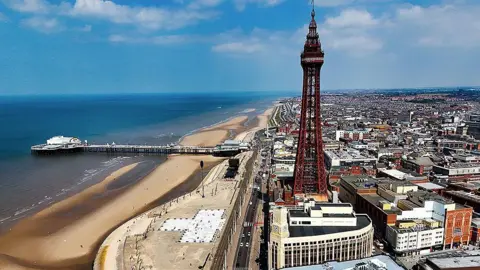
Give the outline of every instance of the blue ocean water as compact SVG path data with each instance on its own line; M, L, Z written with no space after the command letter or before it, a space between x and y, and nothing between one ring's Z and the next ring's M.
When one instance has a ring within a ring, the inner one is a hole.
M55 157L35 157L30 155L30 145L45 143L48 138L57 135L74 136L92 143L166 144L178 141L182 136L197 129L211 125L237 115L246 114L252 117L270 107L276 99L287 95L270 92L253 92L249 93L176 93L121 95L75 95L53 96L20 96L0 97L0 227L31 213L68 195L96 183L118 168L133 162L144 161L159 163L163 161L165 157L143 157L139 156L115 157L104 155L78 155ZM250 113L245 113L246 109L257 109Z

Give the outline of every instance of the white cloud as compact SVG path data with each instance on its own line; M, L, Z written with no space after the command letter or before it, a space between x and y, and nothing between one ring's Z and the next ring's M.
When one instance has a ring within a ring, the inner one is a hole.
M342 11L339 16L335 17L328 17L325 22L326 26L334 28L340 28L353 27L357 28L362 27L368 27L378 25L380 21L376 19L367 11L363 10L348 9Z
M80 16L93 17L110 21L114 23L123 24L129 24L136 25L140 27L153 30L166 29L175 29L190 25L202 20L209 19L216 16L217 12L189 9L173 11L154 7L132 7L125 5L120 5L108 0L76 0L70 14L74 16Z
M246 5L251 4L257 4L258 6L267 7L272 7L278 5L286 0L234 0L234 3L237 9L237 10L242 11L245 9Z
M109 41L113 43L117 43L140 44L146 44L163 45L167 45L180 43L186 41L188 37L183 35L168 35L148 37L134 37L117 34L109 36Z
M208 8L215 7L221 4L224 0L195 0L189 4L188 7L194 9L204 8L206 7Z
M375 30L383 25L382 20L363 10L358 10L348 9L343 11L336 17L329 17L317 27L324 50L335 50L347 53L354 56L361 56L373 53L382 49L384 44L381 38L375 36ZM271 52L276 54L280 53L292 55L298 54L301 49L308 31L308 24L303 26L295 31L280 31L268 30L256 28L249 33L245 33L237 29L220 35L219 42L211 49L215 52L222 53L248 54L257 53L267 54ZM276 48L273 50L266 50L271 47Z
M47 1L41 0L8 0L6 4L10 6L10 8L20 12L35 13L47 13L51 10L51 6Z
M341 37L334 40L330 42L333 49L346 50L355 55L362 55L366 52L377 51L383 48L383 42L379 40L372 37L359 35L357 36L353 36Z
M450 47L465 48L480 47L480 17L477 15L480 14L480 5L460 4L452 5L435 5L427 7L423 7L412 5L408 7L399 8L395 15L395 20L396 30L406 34L408 39L413 39L415 44L423 46L434 47Z
M70 3L62 1L59 5L52 4L46 0L2 0L7 6L16 11L24 13L43 14L41 15L50 14L56 14L65 13L69 11L72 7Z
M356 0L319 0L315 1L315 6L326 7L333 7L347 5L352 3Z
M255 43L250 44L245 42L232 42L228 43L225 43L216 45L212 47L212 51L216 52L225 53L229 53L238 54L236 53L245 54L249 54L259 52L263 50L264 48L263 44Z
M298 40L292 37L298 34L286 31L265 30L267 29L254 28L251 32L245 32L240 29L234 29L220 34L210 38L209 41L213 42L212 51L218 53L222 53L239 55L244 54L244 55L253 54L268 54L272 52L276 54L290 54L293 52L298 53ZM297 49L291 45L296 44Z
M59 32L64 30L63 26L57 19L53 18L35 17L31 17L33 18L26 19L21 21L21 24L26 27L30 28L43 33L47 33L47 34Z
M169 9L150 6L147 7L122 5L109 0L75 0L73 5L67 2L62 2L58 5L54 5L45 0L4 0L7 5L12 9L23 13L46 14L68 16L80 18L95 18L112 22L118 24L127 24L136 26L143 29L156 30L165 29L169 30L181 28L190 25L194 24L202 20L206 20L217 17L219 13L209 9L219 4L223 0L196 0L192 2L190 7L185 7L181 9Z
M4 22L8 20L8 19L4 14L0 13L0 22Z

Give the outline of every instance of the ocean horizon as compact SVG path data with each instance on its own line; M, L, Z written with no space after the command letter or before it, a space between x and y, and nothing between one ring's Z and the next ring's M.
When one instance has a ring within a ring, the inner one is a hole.
M45 143L47 139L57 135L76 137L89 143L141 144L161 145L178 142L181 137L200 129L239 115L247 115L251 119L273 105L277 99L288 96L281 92L233 92L227 93L180 93L138 94L53 95L29 96L0 96L0 125L4 128L0 135L0 229L4 230L23 217L30 215L53 203L78 192L102 180L112 172L123 166L137 162L148 162L154 167L165 160L166 156L147 156L137 155L111 156L104 154L80 154L65 156L36 157L29 154L32 145Z

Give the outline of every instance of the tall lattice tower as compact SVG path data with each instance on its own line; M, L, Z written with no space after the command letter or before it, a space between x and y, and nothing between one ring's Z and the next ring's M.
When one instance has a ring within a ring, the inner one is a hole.
M301 65L303 69L303 86L301 110L300 126L294 176L294 195L298 196L303 194L312 196L319 200L328 200L326 174L324 162L320 107L320 74L321 68L324 62L324 53L322 50L317 31L317 25L315 19L315 10L312 9L311 16L312 18L309 26L309 30L301 57Z

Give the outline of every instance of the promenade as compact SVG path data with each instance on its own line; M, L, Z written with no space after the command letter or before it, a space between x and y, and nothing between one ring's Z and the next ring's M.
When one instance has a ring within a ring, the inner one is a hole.
M94 265L94 269L134 269L138 269L142 266L148 269L187 269L196 268L203 265L211 265L221 236L225 233L226 224L216 233L212 243L179 243L182 233L165 231L160 230L166 220L194 217L200 209L210 209L214 210L225 209L224 220L228 220L234 209L234 204L238 196L243 196L238 188L241 178L245 172L245 165L252 156L252 152L246 152L239 155L241 163L237 177L232 181L225 180L223 177L228 166L228 161L223 162L212 169L198 188L194 191L144 213L125 223L109 235L102 244L97 254Z

